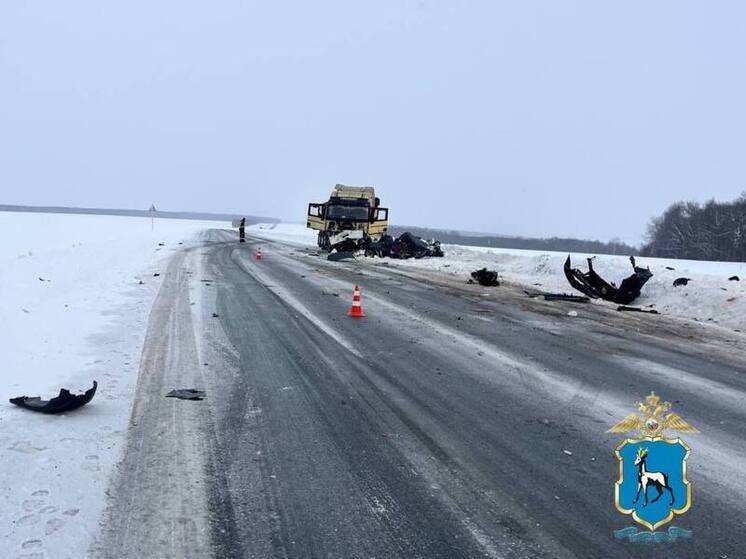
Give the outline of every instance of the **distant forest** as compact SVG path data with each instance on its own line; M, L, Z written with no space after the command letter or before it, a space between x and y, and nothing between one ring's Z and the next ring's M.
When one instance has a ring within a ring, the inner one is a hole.
M531 238L491 235L471 235L456 231L451 231L414 227L390 226L390 234L397 236L406 231L427 239L433 238L444 243L488 247L571 252L577 252L593 254L611 254L632 255L638 253L638 248L626 244L618 240L613 240L606 242L568 238Z
M647 234L647 240L641 250L641 255L685 259L729 261L746 261L746 191L734 202L718 202L712 200L704 204L690 202L677 202L670 206L662 215L651 222Z

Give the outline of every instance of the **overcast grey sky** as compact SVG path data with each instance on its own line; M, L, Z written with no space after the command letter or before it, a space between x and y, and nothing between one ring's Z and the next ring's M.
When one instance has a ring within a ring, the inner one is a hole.
M562 235L639 241L649 219L677 199L731 199L746 189L746 2L638 1L634 2L398 0L356 1L67 1L0 2L0 203L147 208L151 202L163 209L253 213L301 221L308 201L324 201L335 183L375 184L395 223L528 235Z

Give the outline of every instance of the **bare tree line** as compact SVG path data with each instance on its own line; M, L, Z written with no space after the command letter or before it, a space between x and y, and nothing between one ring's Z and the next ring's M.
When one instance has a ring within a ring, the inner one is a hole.
M733 261L746 261L746 191L737 200L730 202L719 202L712 200L704 204L692 202L678 202L673 204L659 217L653 219L648 229L646 242L641 249L641 255L646 256L702 260Z

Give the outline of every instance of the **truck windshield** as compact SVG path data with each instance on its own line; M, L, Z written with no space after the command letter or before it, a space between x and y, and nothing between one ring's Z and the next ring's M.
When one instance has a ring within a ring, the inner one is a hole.
M360 206L349 206L331 205L327 207L326 216L327 219L366 221L369 219L368 207Z

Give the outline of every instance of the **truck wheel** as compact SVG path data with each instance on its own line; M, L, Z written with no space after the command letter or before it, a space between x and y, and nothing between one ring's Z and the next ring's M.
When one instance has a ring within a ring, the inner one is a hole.
M329 238L327 232L319 232L318 237L318 245L322 250L326 251L330 251L331 247Z

